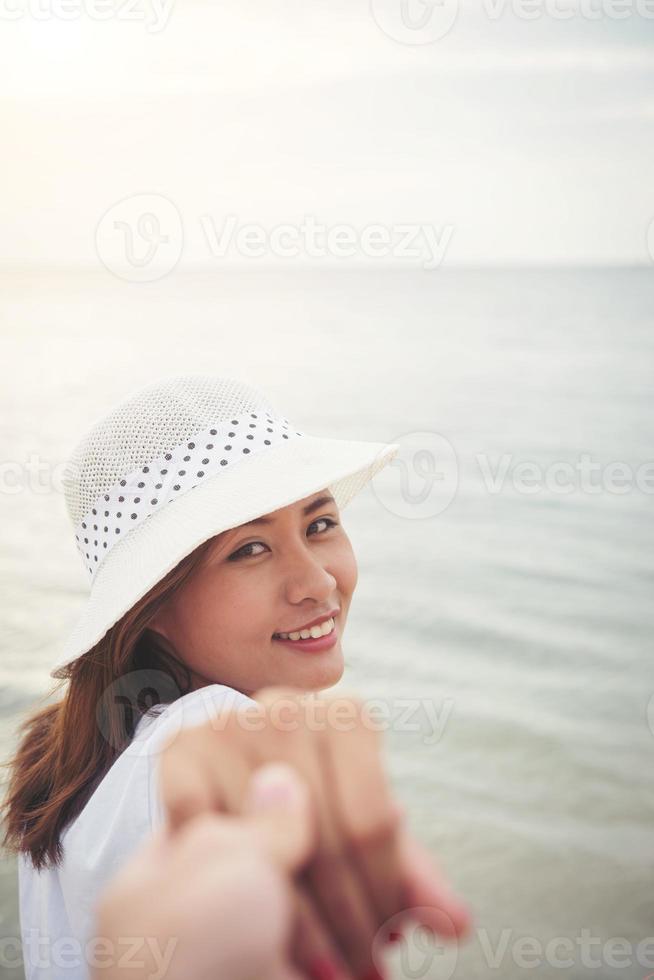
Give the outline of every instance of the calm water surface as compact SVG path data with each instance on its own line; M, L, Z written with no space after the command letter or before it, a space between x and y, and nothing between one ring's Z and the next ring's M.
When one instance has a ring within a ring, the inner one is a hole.
M259 385L297 426L318 434L385 441L410 440L415 432L446 439L456 459L434 499L458 481L455 497L442 512L414 520L402 503L398 467L360 495L342 514L359 560L359 581L347 627L345 685L387 702L397 724L385 737L393 779L417 833L433 848L454 885L472 905L478 930L454 963L451 952L434 956L428 971L414 958L407 976L479 978L559 977L640 980L654 969L638 959L637 944L654 933L654 803L651 766L654 759L652 638L654 623L654 477L650 468L649 493L634 486L637 468L653 458L654 278L649 270L594 272L282 273L176 276L148 285L127 284L108 276L12 274L0 282L3 363L2 458L23 465L32 452L56 467L89 424L128 393L162 375L188 371L232 374ZM3 627L0 744L8 756L20 718L49 690L48 665L84 601L85 580L59 491L36 492L23 477L21 491L2 495L4 544L0 564ZM0 937L17 936L15 866L9 859L0 865ZM556 491L553 464L577 466L584 453L595 467L590 492L578 478L570 493ZM552 480L524 493L514 467L534 463ZM627 493L616 492L608 466L619 461L632 476ZM529 956L521 967L519 937L532 937L543 951ZM621 936L629 951L614 958L602 945ZM573 953L545 948L554 937L571 938ZM408 471L410 494L424 491L424 476ZM398 706L411 698L414 713L401 724ZM488 482L501 463L507 470L501 487ZM22 976L5 961L0 978ZM584 935L595 941L584 953Z

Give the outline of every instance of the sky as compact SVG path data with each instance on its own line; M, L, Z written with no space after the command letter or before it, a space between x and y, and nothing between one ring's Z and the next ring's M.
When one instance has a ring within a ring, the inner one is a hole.
M126 229L146 197L165 238L169 213L184 241L174 259L183 269L225 262L248 267L271 263L402 264L401 228L413 228L423 265L534 265L648 264L654 235L654 0L331 0L220 0L0 0L0 129L3 133L0 266L100 267L111 264L105 229L126 242ZM323 228L346 227L352 248L327 247L315 255L306 239L306 217ZM271 244L272 229L282 225L296 235L295 255ZM364 230L381 227L394 244L385 248L363 243ZM221 254L215 250L229 219L236 230ZM252 226L262 249L239 244ZM127 221L113 208L130 201Z

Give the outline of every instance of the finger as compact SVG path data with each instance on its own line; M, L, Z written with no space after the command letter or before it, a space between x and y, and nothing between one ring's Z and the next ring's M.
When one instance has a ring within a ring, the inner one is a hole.
M215 798L212 783L206 779L197 765L189 765L184 753L186 741L181 747L179 735L176 740L165 748L157 761L157 784L166 817L166 829L172 832L179 830L183 825L194 817L217 807L217 802Z
M283 963L277 966L274 965L267 970L266 980L307 980L291 966Z
M460 938L468 933L472 924L472 919L469 909L454 892L446 881L435 860L430 853L403 828L400 835L400 846L402 865L402 879L406 900L406 907L410 916L445 937Z
M288 873L298 870L307 861L315 847L316 833L309 789L296 770L286 763L269 763L254 771L248 786L243 811L247 818L247 824L263 854L281 870Z
M246 789L252 767L234 737L224 736L209 723L182 731L164 750L159 757L156 783L166 815L166 826L172 832L178 831L185 823L205 812L237 811Z
M340 844L338 856L322 853L312 865L317 895L324 907L334 930L359 976L374 975L373 944L380 926L403 906L398 843L398 818L384 774L380 754L380 741L376 732L363 724L362 705L358 698L347 696L339 699L329 698L332 723L326 725L319 742L325 772L332 791L329 801Z
M329 854L322 852L308 864L307 880L315 897L316 906L351 970L357 977L368 976L373 968L372 947L378 924L365 889L345 854Z
M333 800L334 778L329 766L329 759L320 747L328 719L325 713L330 700L301 695L287 689L261 691L260 699L268 718L266 737L257 743L262 756L285 759L298 769L310 788L316 816L317 836L317 850L307 866L307 883L315 899L316 908L350 968L358 977L368 974L372 968L371 949L377 925L369 897L344 843L344 838L337 825Z
M302 874L294 886L295 908L295 924L291 944L291 951L293 962L303 976L309 980L355 980L342 956L341 952L326 928L312 898L306 877Z
M368 723L365 704L356 697L348 696L342 699L343 707L349 706L356 726L352 729L337 725L328 725L323 743L327 768L332 772L336 820L350 857L358 868L379 922L383 922L397 912L404 904L400 868L399 833L403 812L393 798L384 769L379 733Z

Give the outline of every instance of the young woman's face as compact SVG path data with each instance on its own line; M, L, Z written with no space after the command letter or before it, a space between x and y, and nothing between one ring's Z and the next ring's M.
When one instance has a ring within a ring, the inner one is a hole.
M357 566L351 543L340 521L337 506L327 489L253 521L217 535L202 565L157 614L149 626L165 637L192 672L193 690L210 683L221 683L250 694L267 685L288 685L315 691L336 684L343 672L342 636L357 578ZM333 615L334 631L318 640L281 640L276 633L289 633L317 620L322 621Z

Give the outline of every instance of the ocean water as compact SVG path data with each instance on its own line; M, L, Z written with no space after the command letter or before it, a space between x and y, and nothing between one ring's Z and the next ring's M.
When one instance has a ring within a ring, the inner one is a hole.
M153 284L129 284L108 275L13 273L0 277L2 363L1 418L3 473L2 488L0 754L9 755L19 720L50 690L49 663L84 602L86 584L55 470L90 423L132 390L162 375L189 371L231 374L262 386L281 411L308 433L398 442L411 450L342 512L360 567L345 638L347 669L342 685L386 704L393 723L384 736L392 779L415 832L433 849L450 881L472 906L476 928L465 947L406 953L397 977L520 978L524 976L640 980L654 971L654 945L638 947L654 933L654 648L654 465L652 414L654 386L654 278L649 270L358 272L177 273ZM0 864L0 978L21 977L5 941L18 934L15 865L8 857ZM41 489L27 470L30 453L44 465Z

